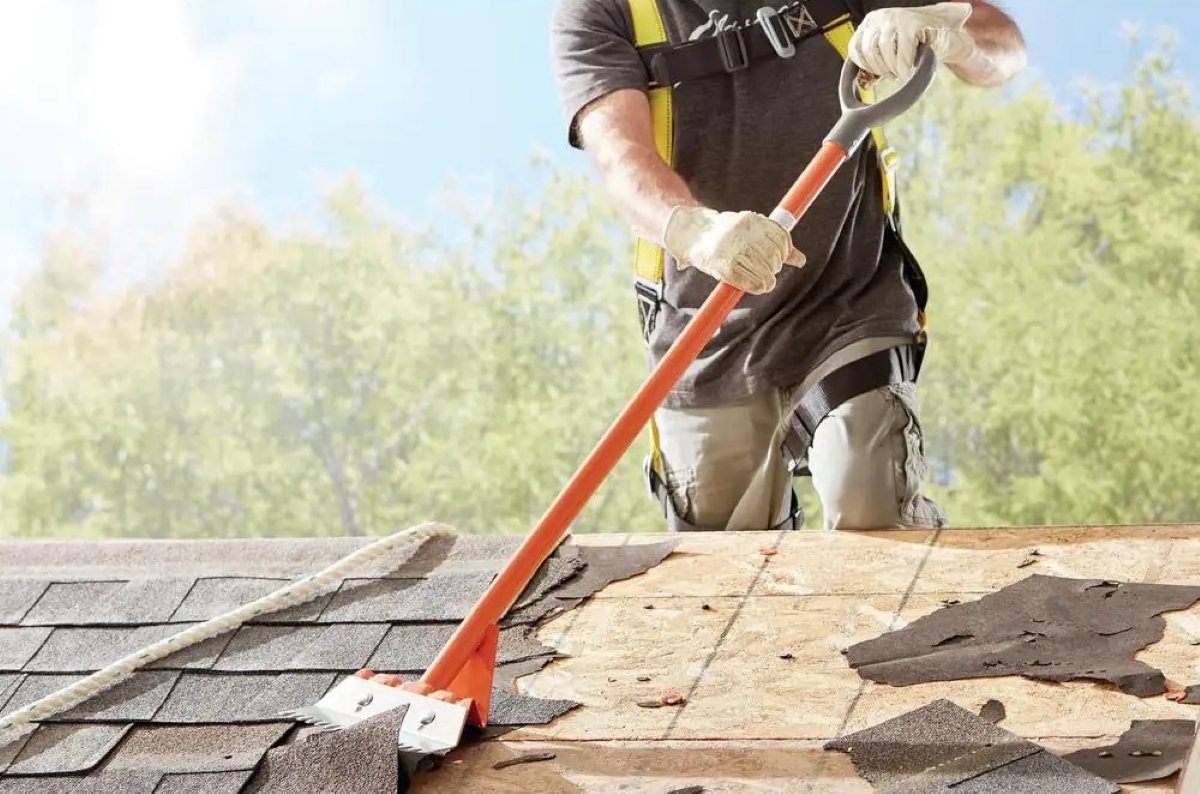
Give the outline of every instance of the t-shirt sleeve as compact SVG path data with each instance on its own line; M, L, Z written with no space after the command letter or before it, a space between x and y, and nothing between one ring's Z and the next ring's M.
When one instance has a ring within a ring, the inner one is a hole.
M576 125L578 115L588 104L613 91L627 88L648 89L648 78L641 58L633 43L632 24L622 7L622 0L557 0L551 19L551 59L554 79L571 146L581 148Z

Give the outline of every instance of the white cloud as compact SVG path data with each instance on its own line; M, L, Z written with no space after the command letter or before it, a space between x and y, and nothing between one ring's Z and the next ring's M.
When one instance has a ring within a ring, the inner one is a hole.
M52 206L74 191L87 195L93 220L120 249L144 252L144 262L123 258L133 274L144 270L150 260L166 251L165 240L175 238L197 206L231 176L224 168L218 122L228 108L239 67L231 51L200 42L190 4L182 0L8 0L0 4L0 171L7 175L0 189L9 207ZM33 227L52 219L26 211L0 218L5 237L19 236L34 246L44 229Z

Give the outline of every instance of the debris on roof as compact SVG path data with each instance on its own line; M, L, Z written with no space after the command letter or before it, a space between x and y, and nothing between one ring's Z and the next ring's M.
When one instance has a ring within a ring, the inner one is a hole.
M1116 783L1145 782L1169 777L1181 769L1197 735L1197 721L1188 719L1149 719L1132 721L1129 729L1113 744L1079 750L1063 756L1068 761Z
M5 792L140 792L164 794L307 791L395 792L398 770L391 712L340 732L323 734L279 714L314 702L344 677L364 667L410 679L420 675L523 538L465 536L427 541L394 571L382 562L314 602L257 618L239 628L162 659L72 709L26 728L16 740L0 747L0 788ZM260 597L345 556L373 539L208 541L0 542L0 714L10 713L138 649ZM610 582L639 574L671 554L675 540L615 547L561 545L507 617L501 635L490 723L496 729L546 723L578 706L574 701L536 698L517 693L515 679L537 672L561 654L535 638L536 623L572 608Z
M852 646L844 651L848 664L869 680L899 686L938 681L1017 675L1036 680L1057 681L1087 679L1111 682L1124 692L1141 697L1164 694L1168 689L1162 672L1133 657L1136 653L1164 637L1164 612L1186 609L1200 600L1200 586L1128 583L1034 575L973 601L948 605L901 628Z
M1038 745L1001 728L950 701L941 699L857 732L826 742L824 749L848 753L859 775L879 790L923 794L954 791L975 794L1043 794L1047 792L1071 792L1075 794L1116 794L1121 787L1062 759Z

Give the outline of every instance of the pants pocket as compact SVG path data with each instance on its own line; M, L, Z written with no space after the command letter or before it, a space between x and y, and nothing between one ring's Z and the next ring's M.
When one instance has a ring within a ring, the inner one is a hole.
M904 382L886 387L886 394L898 411L902 426L903 452L895 463L896 497L898 501L901 522L910 526L933 527L944 527L948 525L948 516L938 504L921 493L921 489L928 476L929 467L925 449L916 384L911 382Z

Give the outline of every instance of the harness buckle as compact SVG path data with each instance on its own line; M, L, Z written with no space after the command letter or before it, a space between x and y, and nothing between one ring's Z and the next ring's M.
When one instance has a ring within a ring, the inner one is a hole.
M760 26L763 30L779 58L787 59L794 56L796 49L787 26L774 7L764 6L758 10L756 15Z
M634 288L642 330L643 340L647 342L654 327L661 304L665 294L665 286L663 281L650 281L637 276L634 282Z
M715 35L721 60L727 73L732 73L746 69L750 64L750 59L744 37L741 28L729 28L720 32ZM730 39L736 40L736 48L730 43Z

